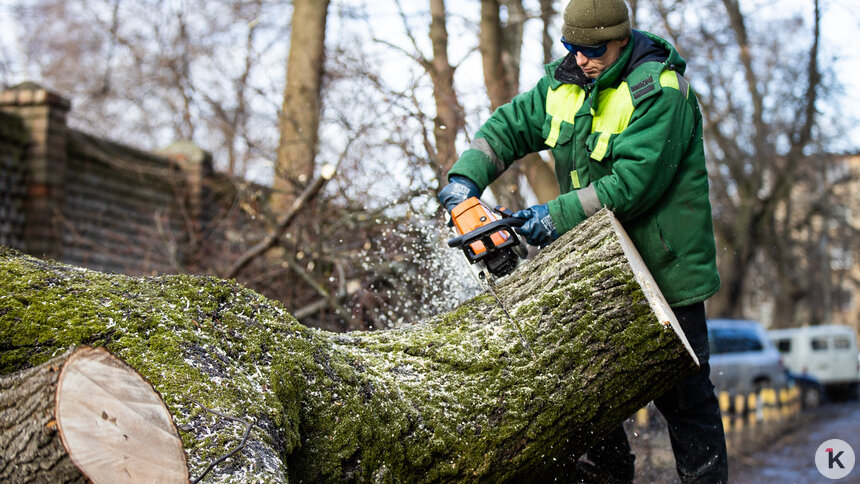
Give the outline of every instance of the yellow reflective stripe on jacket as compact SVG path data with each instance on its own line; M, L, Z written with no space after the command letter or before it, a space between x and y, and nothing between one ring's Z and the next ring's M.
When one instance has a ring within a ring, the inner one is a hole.
M572 188L577 189L581 188L581 183L579 179L578 172L577 170L573 170L570 172Z
M600 90L597 109L592 109L593 119L591 133L598 132L600 134L589 157L597 161L602 161L609 149L609 143L612 134L620 133L628 126L634 109L628 85L626 82L622 82L617 88Z
M591 132L599 132L609 134L616 134L622 132L628 125L634 110L629 88L627 82L622 82L616 89L606 89L599 92L599 96L597 109L592 109L593 120Z
M664 70L661 74L659 80L660 84L664 87L670 87L680 91L679 87L678 76L676 72L668 70Z
M606 132L601 132L594 148L590 156L593 159L600 161L604 158L608 150L609 146L609 142L612 133Z
M575 116L584 102L585 96L585 91L577 85L569 84L564 84L555 89L549 88L547 92L546 105L546 113L552 117L551 122L550 131L545 141L548 146L555 147L559 134L562 120L573 124Z
M621 133L628 126L633 113L634 107L627 82L623 82L616 88L603 90L598 93L599 97L597 109L591 112L593 118L591 132L601 132L590 157L600 162L608 151L611 135ZM585 100L585 90L574 84L564 84L555 89L549 88L547 92L546 105L546 113L551 116L550 131L545 141L548 146L555 148L563 121L573 124L576 115ZM659 84L665 88L673 88L680 91L683 97L687 98L690 84L679 74L673 70L664 69L659 78Z
M670 87L680 91L685 100L688 96L689 88L688 82L685 78L675 71L671 70L665 70L661 73L659 81L662 87Z

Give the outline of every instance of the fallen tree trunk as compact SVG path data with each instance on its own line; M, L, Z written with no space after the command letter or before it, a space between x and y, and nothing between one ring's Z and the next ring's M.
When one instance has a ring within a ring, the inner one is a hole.
M0 482L83 482L106 483L131 482L188 482L186 460L181 441L167 409L153 388L137 373L105 350L85 347L72 350L39 366L0 379Z
M337 334L302 327L276 303L231 282L204 277L180 276L133 278L87 271L26 257L8 250L0 253L0 341L10 341L0 354L0 374L39 363L55 350L75 344L105 345L143 374L163 396L182 433L193 474L232 448L240 451L212 472L221 480L239 482L247 480L318 482L336 480L393 482L494 481L560 477L569 472L566 466L602 435L696 368L696 361L672 314L616 219L604 210L568 233L497 285L498 295L522 328L536 356L527 351L513 326L490 295L482 294L447 313L404 328L376 332ZM254 426L246 442L242 439L247 427L236 423L239 416Z

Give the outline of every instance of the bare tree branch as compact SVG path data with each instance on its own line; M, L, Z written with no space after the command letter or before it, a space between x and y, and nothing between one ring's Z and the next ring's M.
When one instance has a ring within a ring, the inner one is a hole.
M295 199L287 213L278 222L275 230L264 239L243 254L239 258L230 268L226 273L226 278L235 278L243 268L244 268L253 260L275 246L295 219L298 214L313 200L323 187L334 175L334 168L327 170L324 168L322 173L314 179L308 187Z

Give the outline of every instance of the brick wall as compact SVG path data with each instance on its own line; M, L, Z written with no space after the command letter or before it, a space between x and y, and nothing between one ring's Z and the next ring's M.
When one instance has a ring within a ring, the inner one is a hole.
M0 111L0 244L19 249L24 249L24 226L25 222L24 205L25 186L23 159L29 136L27 131L19 117Z
M182 250L186 237L182 221L181 209L176 200L183 190L182 175L166 158L134 151L122 146L76 132L70 132L63 201L56 220L61 248L61 261L99 270L121 272L129 274L178 272L182 263L183 255Z
M190 219L197 216L202 179L211 172L211 158L199 149L193 163L188 162L188 145L158 154L141 151L68 128L66 124L69 102L35 84L25 83L0 94L0 173L0 238L0 243L20 249L31 254L101 271L121 272L133 275L179 272L183 263Z
M24 83L0 94L0 109L19 117L28 133L28 142L22 159L26 188L24 203L24 246L28 252L53 258L59 258L60 249L52 220L62 200L62 186L65 168L65 149L67 131L66 118L69 108L69 101L32 83Z

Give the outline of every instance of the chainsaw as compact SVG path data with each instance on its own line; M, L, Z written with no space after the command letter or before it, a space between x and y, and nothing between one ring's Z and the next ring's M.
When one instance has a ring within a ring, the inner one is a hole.
M478 268L478 278L486 282L487 287L504 313L516 328L522 341L536 359L535 354L525 337L519 324L510 314L494 290L495 280L511 273L528 254L524 245L513 229L522 226L527 220L513 217L513 212L505 207L490 208L476 197L472 197L457 205L451 212L452 222L459 235L448 241L449 247L462 249L468 261Z
M477 264L482 278L487 277L487 272L496 278L501 278L513 271L527 254L526 248L512 228L524 225L526 220L513 217L513 212L503 206L492 209L477 198L472 197L457 205L451 212L452 220L459 236L448 240L449 247L461 248L470 264Z

